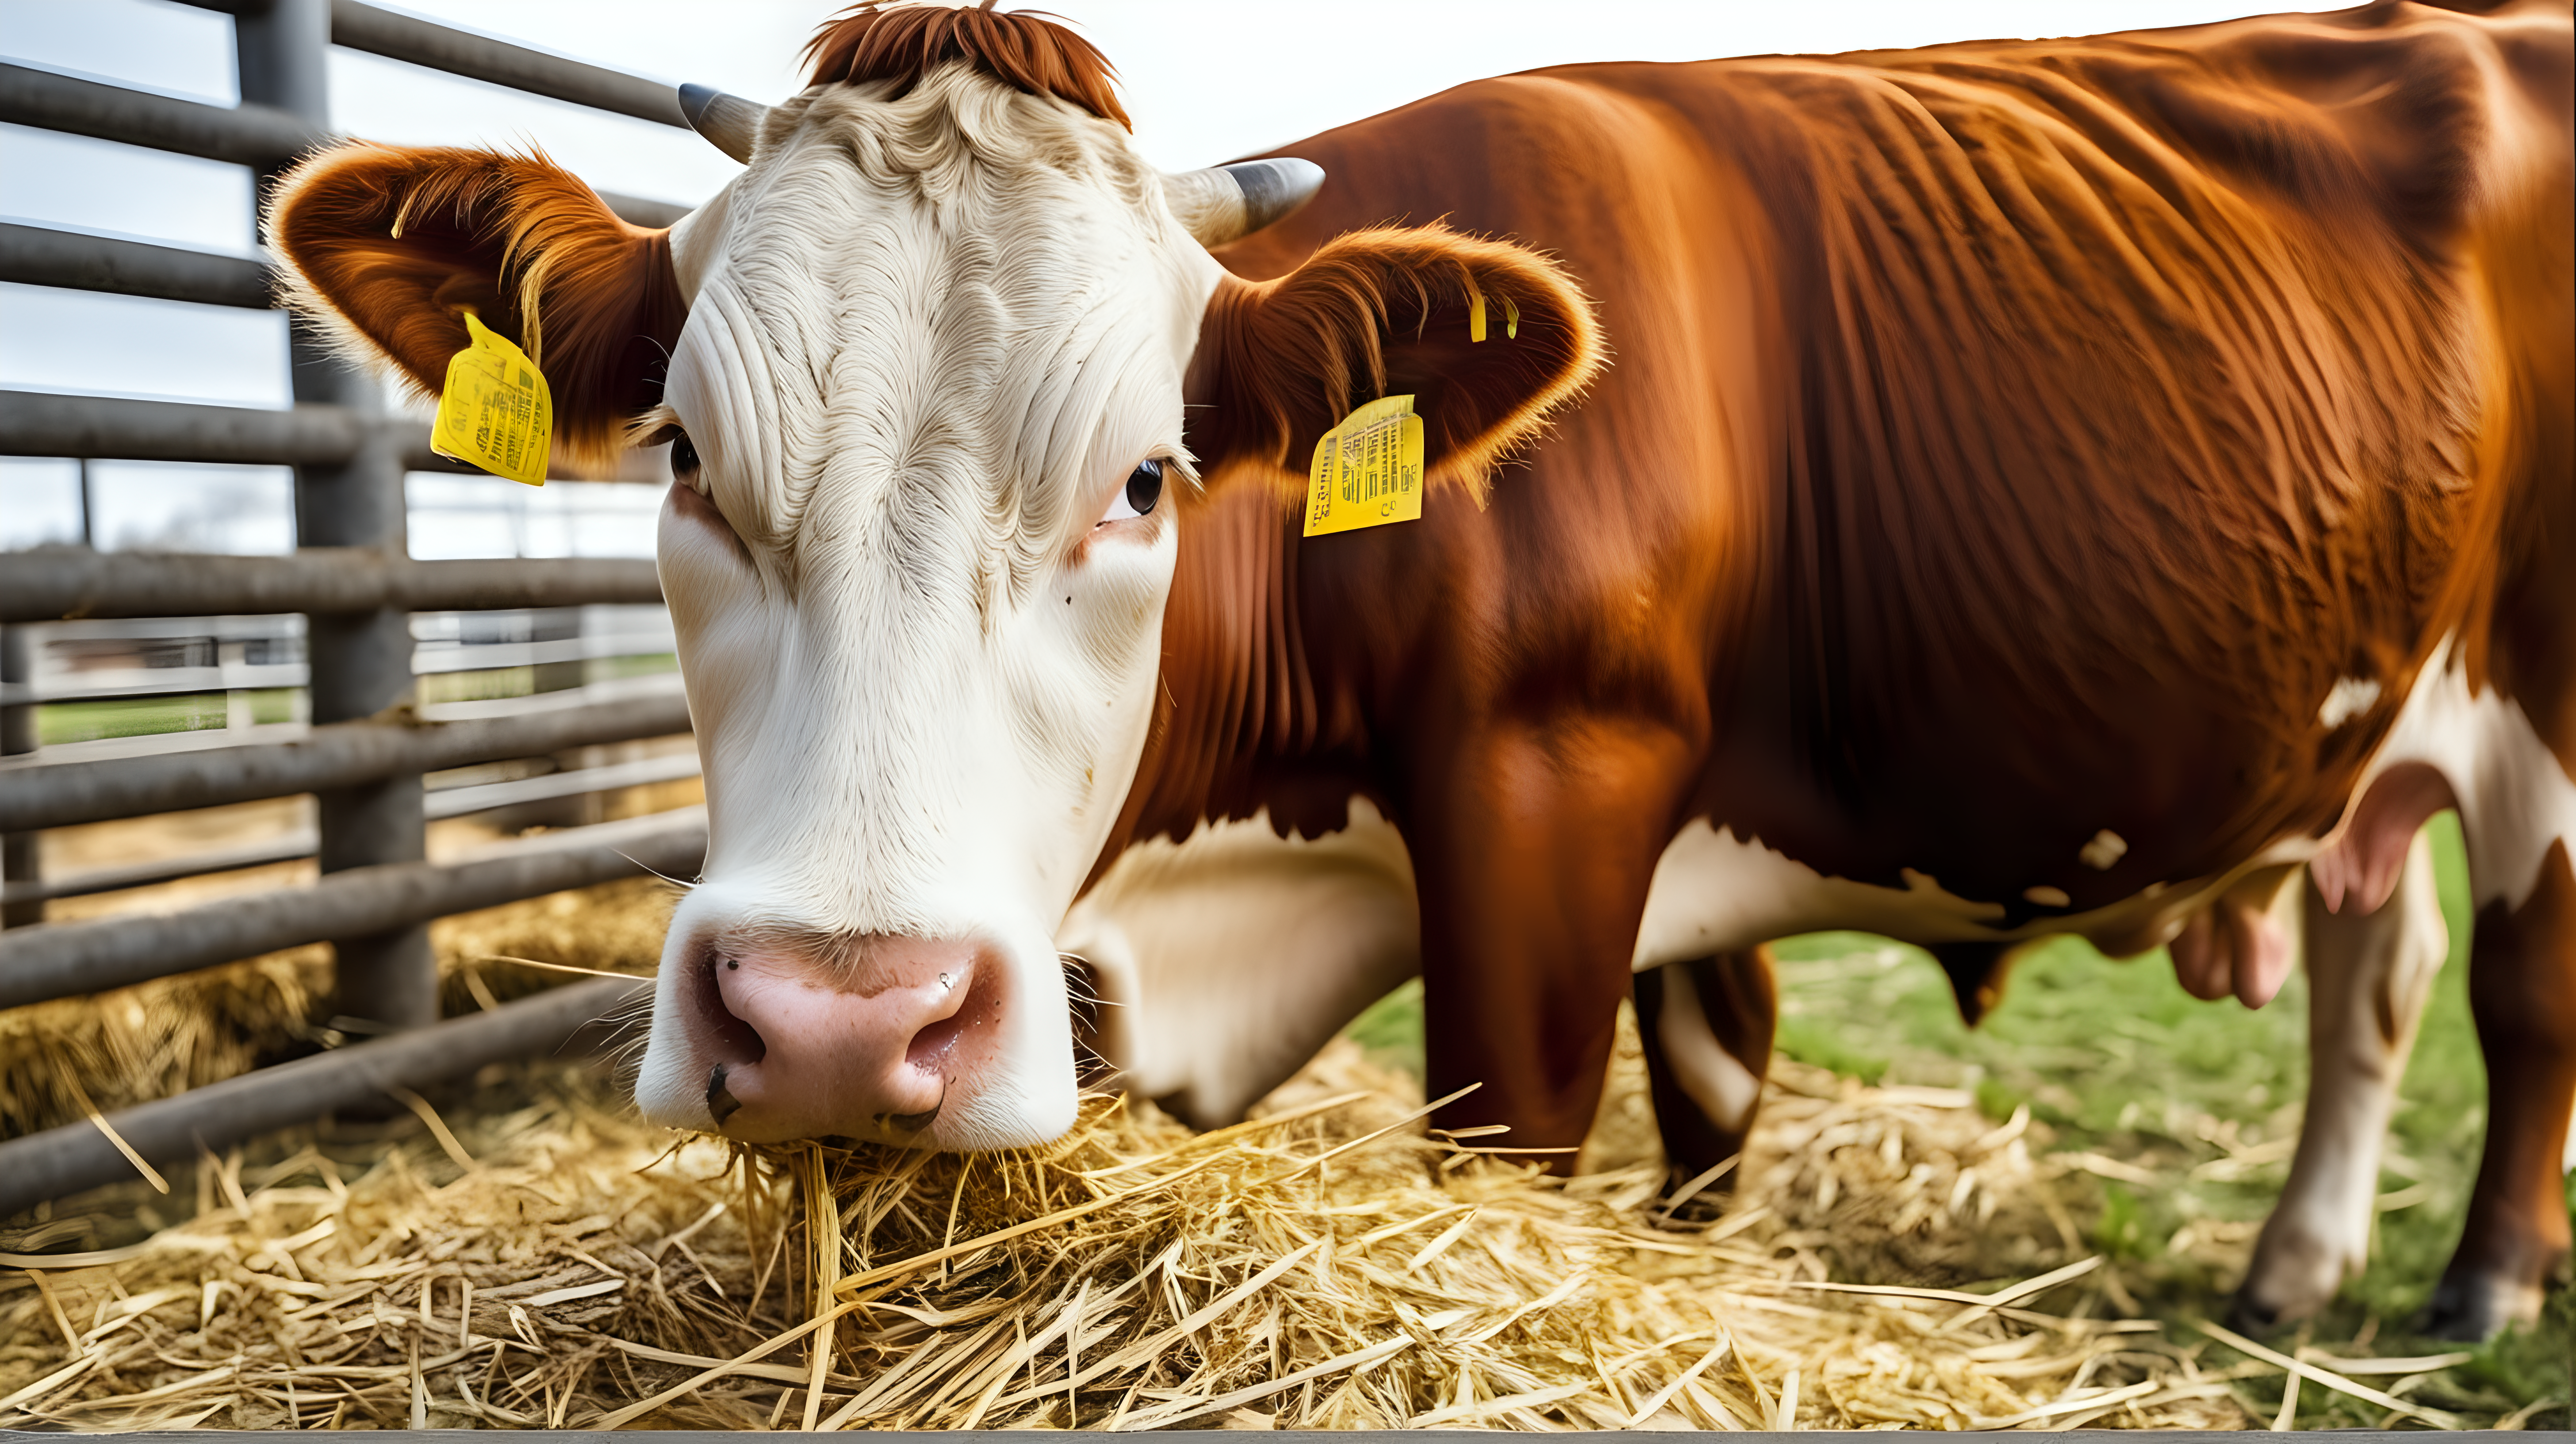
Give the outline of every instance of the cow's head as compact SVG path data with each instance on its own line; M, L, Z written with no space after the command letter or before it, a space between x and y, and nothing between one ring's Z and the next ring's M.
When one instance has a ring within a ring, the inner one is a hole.
M1114 827L1147 737L1178 540L1206 486L1278 486L1289 509L1305 453L1349 408L1383 393L1418 395L1435 479L1480 486L1486 465L1589 376L1597 342L1577 289L1532 253L1434 228L1354 233L1324 247L1297 273L1258 286L1230 277L1208 251L1284 207L1260 183L1297 180L1295 164L1247 178L1162 176L1135 155L1097 54L1036 17L920 7L868 10L818 37L813 86L773 111L692 92L692 116L748 166L722 194L666 233L629 227L542 157L349 145L322 154L292 176L271 208L271 238L299 275L304 308L426 391L465 342L464 309L535 354L553 386L559 446L581 454L666 435L678 475L661 520L660 563L709 790L711 842L704 875L672 919L637 1097L650 1118L760 1141L829 1134L973 1149L1041 1142L1070 1124L1077 1077L1065 979L1052 938ZM1497 316L1483 345L1467 339L1478 295Z

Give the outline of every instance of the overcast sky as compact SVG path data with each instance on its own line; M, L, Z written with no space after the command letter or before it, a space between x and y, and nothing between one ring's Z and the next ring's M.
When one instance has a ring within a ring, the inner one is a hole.
M1084 31L1117 66L1141 150L1165 169L1194 167L1265 149L1476 78L1555 63L1891 48L1966 39L2066 35L2224 19L2262 7L2257 0L1764 0L1063 0L1037 0ZM288 404L281 316L0 284L0 387L275 407ZM536 98L345 50L334 50L330 74L335 129L392 143L539 146L602 189L692 205L723 185L735 166L688 132ZM393 8L659 80L704 82L768 103L793 92L800 44L839 4L816 0L424 0ZM0 218L244 254L255 250L251 181L243 168L0 124ZM229 105L238 99L229 17L161 0L0 0L0 58L186 98ZM265 468L173 468L124 463L92 468L93 530L104 545L199 545L261 553L291 546L285 473ZM415 553L453 555L524 549L650 551L650 497L607 488L549 488L542 497L501 481L416 489ZM78 536L81 503L70 465L0 458L0 549ZM527 525L569 510L608 511L594 523Z

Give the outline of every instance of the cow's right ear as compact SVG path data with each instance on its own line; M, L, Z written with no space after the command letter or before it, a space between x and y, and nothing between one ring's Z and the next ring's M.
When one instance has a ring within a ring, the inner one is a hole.
M469 344L465 312L523 348L545 374L554 402L555 445L578 463L602 464L624 445L627 422L660 402L666 362L688 310L674 270L669 231L632 226L619 218L580 180L542 157L453 148L391 148L359 142L322 150L284 177L265 218L270 245L288 262L288 303L338 334L367 360L387 363L422 394L438 394L450 359Z

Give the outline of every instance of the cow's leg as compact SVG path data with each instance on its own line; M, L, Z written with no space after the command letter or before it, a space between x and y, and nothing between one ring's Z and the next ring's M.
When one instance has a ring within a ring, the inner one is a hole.
M1493 1145L1565 1151L1536 1155L1554 1168L1568 1170L1593 1121L1615 1032L1617 1004L1630 987L1640 919L1689 759L1681 740L1669 732L1596 718L1589 726L1567 721L1547 730L1511 728L1471 735L1425 777L1405 812L1421 898L1428 1088L1438 1098L1476 1084L1476 1091L1439 1111L1434 1123L1444 1129L1504 1123L1513 1131Z
M1185 843L1151 842L1131 849L1074 909L1058 933L1058 948L1084 966L1097 999L1087 1036L1120 1085L1149 1097L1197 1127L1227 1124L1294 1073L1359 1012L1419 969L1419 920L1404 840L1370 803L1354 800L1345 830L1314 839L1277 837L1266 818L1204 826Z
M2429 838L2419 831L2408 848L2399 885L2384 906L2364 916L2356 907L2329 913L2313 885L2305 887L2305 963L2310 980L2309 1025L2312 1065L2302 1131L2287 1185L2265 1225L2232 1309L2239 1327L2260 1330L2313 1315L2330 1301L2344 1280L2365 1267L2386 1127L2421 1014L2450 945L2435 886Z
M2436 1290L2428 1315L2428 1331L2448 1338L2477 1339L2538 1317L2543 1285L2569 1258L2570 1224L2561 1180L2572 1102L2576 1097L2576 878L2564 840L2551 844L2534 888L2518 909L2500 898L2478 912L2472 949L2470 999L2487 1070L2490 1114L2479 1173L2464 1225L2462 1243Z
M1633 982L1639 1028L1649 1072L1655 1118L1676 1183L1686 1181L1741 1153L1753 1126L1768 1065L1777 1018L1776 987L1767 946L1666 965L1637 974ZM1731 1174L1710 1191L1721 1192L1733 1186Z

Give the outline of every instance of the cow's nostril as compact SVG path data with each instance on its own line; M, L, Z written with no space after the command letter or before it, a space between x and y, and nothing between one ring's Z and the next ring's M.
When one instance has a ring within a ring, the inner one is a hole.
M913 1066L936 1072L944 1072L940 1064L966 1029L966 1018L962 1009L958 1014L934 1021L915 1034L906 1052L906 1061Z
M711 1050L723 1065L737 1065L761 1061L768 1052L766 1041L749 1022L734 1014L725 1003L713 963L720 961L726 968L739 969L736 959L712 959L709 967L701 972L697 999L702 1017L709 1027Z

